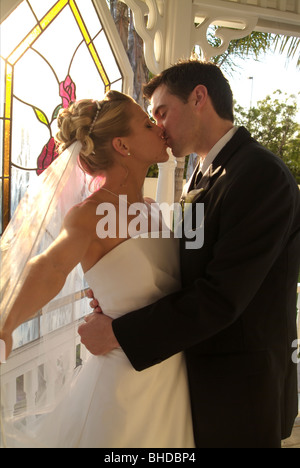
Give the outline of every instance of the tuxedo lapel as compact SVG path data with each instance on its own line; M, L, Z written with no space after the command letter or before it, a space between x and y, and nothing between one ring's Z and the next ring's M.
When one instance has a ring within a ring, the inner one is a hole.
M199 161L190 179L187 184L186 189L186 193L190 192L195 186L195 184L200 167L200 161Z

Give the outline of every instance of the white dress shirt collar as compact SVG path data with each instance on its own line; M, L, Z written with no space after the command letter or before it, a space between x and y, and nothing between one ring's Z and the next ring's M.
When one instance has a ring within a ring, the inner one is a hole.
M213 148L212 148L204 159L201 167L201 171L203 175L205 174L216 157L220 152L232 138L234 136L238 129L239 128L235 126L219 140Z

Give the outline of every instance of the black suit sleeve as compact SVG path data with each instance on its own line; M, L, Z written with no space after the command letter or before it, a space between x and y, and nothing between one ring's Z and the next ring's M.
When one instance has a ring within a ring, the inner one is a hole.
M213 213L206 213L205 222L218 222L219 234L214 246L213 255L205 268L205 275L197 278L194 282L178 292L163 298L154 304L128 314L114 321L113 328L119 343L136 370L143 370L177 353L208 339L234 323L257 293L274 262L286 244L290 235L295 214L295 206L298 201L296 192L287 172L283 170L281 164L269 164L268 161L257 166L252 164L251 170L242 167L237 176L226 186L216 220Z

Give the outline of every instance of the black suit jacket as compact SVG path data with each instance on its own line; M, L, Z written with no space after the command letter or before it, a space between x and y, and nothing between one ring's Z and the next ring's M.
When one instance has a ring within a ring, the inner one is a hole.
M298 410L296 365L292 360L292 344L296 337L296 287L299 269L300 249L300 197L299 190L291 174L281 160L257 143L244 128L240 129L214 160L208 177L201 179L199 186L204 189L193 204L204 203L205 210L204 227L204 246L199 250L186 249L186 238L180 240L181 258L182 290L166 297L152 305L126 315L113 322L113 329L120 344L135 368L140 371L161 361L180 351L185 350L188 372L196 443L197 447L280 447L280 440L290 435Z

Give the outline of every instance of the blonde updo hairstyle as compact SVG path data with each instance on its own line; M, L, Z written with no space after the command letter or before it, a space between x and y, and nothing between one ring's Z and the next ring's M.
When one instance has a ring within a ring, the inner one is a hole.
M61 110L58 116L58 125L59 131L55 137L59 153L63 151L76 141L82 142L82 148L79 158L80 165L84 171L93 176L106 170L114 164L112 140L117 136L122 137L130 135L131 131L130 123L131 115L129 104L135 102L132 98L116 91L109 91L106 95L103 101L98 102L101 107L98 112L98 106L96 101L88 100L83 100L73 103L66 109Z

